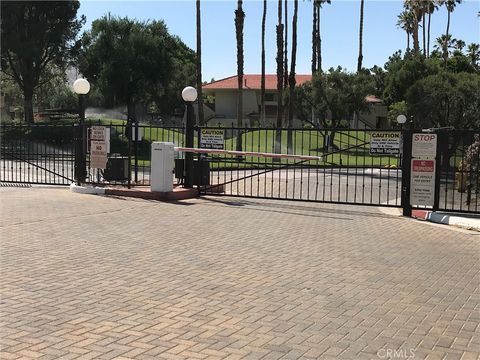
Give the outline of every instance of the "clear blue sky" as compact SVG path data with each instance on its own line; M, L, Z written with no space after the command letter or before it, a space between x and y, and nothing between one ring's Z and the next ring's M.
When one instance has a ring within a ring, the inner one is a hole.
M196 6L194 0L172 1L88 1L82 0L79 12L88 18L84 30L90 29L92 21L109 12L113 15L144 20L151 19L164 20L172 34L178 35L188 46L195 50L196 44ZM212 78L218 79L236 74L236 46L234 22L234 11L238 3L233 0L202 0L202 42L203 80L208 81ZM356 70L358 50L359 1L332 0L332 4L323 6L321 18L323 69L339 65L352 71ZM399 49L405 50L406 45L406 34L396 27L397 16L402 10L403 2L395 0L387 1L366 0L364 12L364 66L383 65L391 54ZM263 4L261 0L244 0L245 22L244 36L245 74L261 73L261 21ZM472 42L480 43L480 23L477 14L480 9L480 0L468 0L457 6L451 17L450 33L453 37L462 39L468 44ZM297 73L310 73L311 63L311 42L312 2L299 0L298 29ZM277 0L268 0L266 35L266 73L276 73L276 54L275 27L277 19ZM443 8L433 14L431 26L431 43L446 30L447 11ZM293 0L289 0L289 48L291 44L291 18L293 14Z

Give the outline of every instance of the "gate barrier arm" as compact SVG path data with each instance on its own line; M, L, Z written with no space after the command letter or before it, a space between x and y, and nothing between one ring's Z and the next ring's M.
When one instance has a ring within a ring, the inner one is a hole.
M209 153L230 155L237 156L250 156L259 157L280 158L295 159L306 160L323 161L323 157L321 156L298 155L288 154L266 153L262 152L232 151L234 150L207 149L195 148L179 147L175 147L174 150L177 151L197 153L202 154Z

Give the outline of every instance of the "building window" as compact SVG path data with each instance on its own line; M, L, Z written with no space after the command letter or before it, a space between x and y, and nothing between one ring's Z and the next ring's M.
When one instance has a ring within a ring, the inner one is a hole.
M265 96L265 101L276 101L276 97L275 95L277 94L271 93L266 93Z

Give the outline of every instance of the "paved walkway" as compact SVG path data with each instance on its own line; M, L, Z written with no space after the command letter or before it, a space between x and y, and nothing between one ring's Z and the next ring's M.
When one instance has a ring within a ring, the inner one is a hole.
M456 230L383 214L375 208L292 202L249 200L221 197L190 200L175 204L130 199L73 194L64 189L36 188L1 188L0 193L1 222L0 275L0 358L81 359L221 359L225 358L266 359L407 359L478 359L480 355L480 237L478 233Z

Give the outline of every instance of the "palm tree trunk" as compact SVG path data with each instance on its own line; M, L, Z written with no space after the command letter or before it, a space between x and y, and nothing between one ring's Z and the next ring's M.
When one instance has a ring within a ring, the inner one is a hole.
M284 74L283 72L284 78L284 88L286 89L288 85L288 0L285 0L284 7L284 14L285 12L284 21L285 24L284 27Z
M411 33L407 32L407 53L410 49L410 34Z
M447 7L448 18L447 16L447 23L446 34L444 43L443 48L443 56L445 64L446 64L448 57L448 39L450 23L450 17L451 13Z
M416 14L415 16L414 14L415 18L413 22L413 40L414 54L417 55L418 55L419 51L419 47L418 28L418 21L416 18Z
M277 114L276 135L275 146L274 151L279 154L281 150L281 135L282 121L283 107L282 103L283 93L283 35L282 12L282 0L278 0L278 23L276 28L277 42L277 59L276 57L277 65Z
M422 24L423 42L423 52L425 58L426 56L426 39L425 22L425 11L421 10L423 11L422 16Z
M237 126L238 128L236 147L237 152L242 150L242 133L241 129L243 126L243 77L244 65L243 42L243 35L244 19L245 15L242 6L243 0L238 0L238 6L235 12L235 26L236 30L237 50L237 77L238 81L237 114Z
M363 42L363 30L364 10L364 0L361 0L360 5L360 18L359 39L359 52L357 66L357 73L361 71L362 67L363 56L362 52Z
M289 78L290 92L290 97L288 119L287 149L288 153L291 154L293 153L293 136L292 132L293 118L295 95L295 87L296 83L295 74L296 61L297 43L297 28L298 6L298 0L294 0L294 13L292 23L292 42L291 65L290 74Z
M265 123L265 26L266 22L267 4L267 0L264 0L263 5L262 28L262 42L261 65L261 119L261 125L263 126L267 125Z
M320 4L317 4L317 70L321 72L322 70L322 64L321 45L321 35L320 30L321 26L320 22L321 14L321 8Z
M428 18L428 26L427 43L427 57L431 56L430 55L430 30L431 18L431 14L429 11Z
M317 26L317 8L314 0L312 2L313 16L312 37L312 62L311 66L312 72L312 76L317 70L317 44L316 40L317 36L316 34Z
M201 49L201 15L200 0L196 0L196 47L197 53L196 55L197 79L198 107L198 124L203 126L204 122L203 96L202 87L202 72Z

